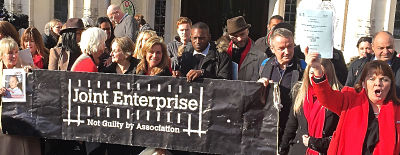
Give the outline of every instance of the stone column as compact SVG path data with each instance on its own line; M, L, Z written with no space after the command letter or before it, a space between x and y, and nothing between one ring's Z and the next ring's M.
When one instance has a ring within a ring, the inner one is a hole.
M347 20L345 28L346 34L345 32L344 49L343 53L346 63L350 62L351 58L355 56L358 56L358 52L356 46L357 42L359 38L365 36L369 36L373 34L372 29L373 31L374 21L371 17L372 7L373 0L349 0L348 5L348 11L346 15L344 16L347 16Z

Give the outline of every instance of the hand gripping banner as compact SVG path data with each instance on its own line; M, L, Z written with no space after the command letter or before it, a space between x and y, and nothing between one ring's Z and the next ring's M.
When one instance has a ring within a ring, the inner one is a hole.
M276 154L277 148L277 135L278 111L274 108L273 100L274 92L272 87L265 88L260 83L237 81L202 79L189 83L184 78L162 77L92 73L84 73L41 70L35 70L27 75L27 103L3 103L2 124L4 133L55 139L118 144L170 149L197 152L224 154Z

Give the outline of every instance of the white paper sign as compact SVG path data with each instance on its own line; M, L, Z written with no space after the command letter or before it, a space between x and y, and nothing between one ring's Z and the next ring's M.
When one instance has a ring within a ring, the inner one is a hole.
M309 46L309 52L316 52L320 53L322 58L326 58L329 59L333 58L333 28L332 17L333 13L329 10L299 10L298 12L296 29L297 37L302 37L296 39L300 41L301 47Z
M19 53L19 58L22 66L33 66L34 64L33 59L31 54L30 49L23 49L25 50L21 50L17 53Z
M6 87L6 91L4 96L2 96L2 102L26 102L26 84L26 72L22 69L3 69L3 79L2 87Z

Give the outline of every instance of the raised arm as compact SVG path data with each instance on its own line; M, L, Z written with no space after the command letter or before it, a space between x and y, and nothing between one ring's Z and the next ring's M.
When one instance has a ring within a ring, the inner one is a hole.
M322 68L320 54L318 53L308 53L308 48L306 48L305 52L306 58L306 62L313 70L313 74L314 74L312 78L313 87L318 99L321 103L323 105L333 112L339 115L342 109L344 100L344 96L341 92L337 91L334 91L329 84L327 77L325 76L323 71Z

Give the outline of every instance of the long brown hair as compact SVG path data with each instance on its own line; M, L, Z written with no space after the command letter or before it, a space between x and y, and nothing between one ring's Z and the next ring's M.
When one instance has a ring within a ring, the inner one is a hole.
M19 46L20 40L19 34L14 26L10 23L6 21L0 21L0 34L3 35L3 39L5 37L10 37L14 39L17 43Z
M28 27L24 32L22 35L20 44L22 48L23 49L27 48L24 43L26 41L28 41L33 40L33 41L35 44L36 45L38 54L39 54L44 57L48 57L49 53L48 49L46 49L41 35L39 31L34 27Z
M305 98L308 91L308 87L311 85L309 75L310 68L311 67L307 66L304 72L303 77L302 84L299 89L297 95L296 95L293 107L294 113L296 114L300 112L300 109L303 104ZM327 59L322 59L321 62L324 72L327 78L329 83L333 90L339 90L343 87L337 78L336 75L334 67L331 61Z
M147 72L149 72L148 68L148 64L146 58L147 53L151 51L153 46L157 45L161 45L162 51L162 58L160 63L150 71L150 75L155 75L162 72L163 70L168 68L169 66L169 62L170 62L165 43L164 43L162 38L157 36L153 36L147 40L141 51L142 53L140 54L144 57L142 58L141 58L140 62L137 67L136 72L137 73L138 73L142 71L146 73Z
M390 88L389 92L384 101L385 103L391 100L396 104L399 104L400 102L396 95L396 88L395 83L394 74L392 70L389 65L385 62L380 60L376 60L366 63L366 64L361 74L360 80L356 83L354 87L357 92L360 92L363 88L363 87L362 83L365 82L366 78L368 75L369 71L372 71L373 74L386 76L390 78L391 81Z

